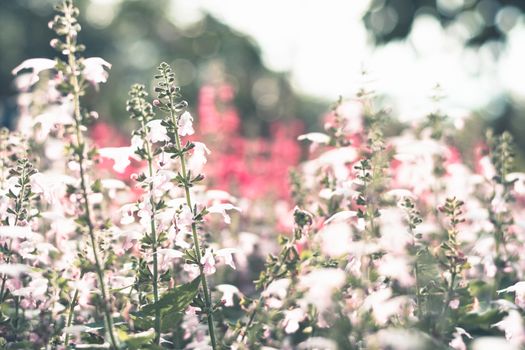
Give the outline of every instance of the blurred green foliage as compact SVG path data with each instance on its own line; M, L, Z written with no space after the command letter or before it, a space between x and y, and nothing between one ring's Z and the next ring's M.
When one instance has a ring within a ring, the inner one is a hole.
M114 8L109 8L100 0L89 9L90 1L78 0L77 4L81 11L80 20L82 27L79 40L87 46L86 57L99 56L113 64L108 82L101 85L99 93L88 96L85 103L97 110L103 119L120 124L128 122L124 108L130 84L140 82L152 87L151 77L155 66L163 60L174 66L185 97L192 107L196 107L199 87L205 84L214 84L226 82L234 86L237 94L235 102L243 121L243 131L247 136L264 135L268 130L269 122L299 117L311 124L315 123L320 113L326 108L324 103L296 95L292 90L285 74L277 74L264 67L258 47L249 37L237 32L208 15L198 22L186 28L178 27L168 16L171 0L146 0L108 1L116 4ZM53 15L53 5L57 1L47 0L0 0L0 110L1 124L11 125L16 114L15 89L12 82L11 70L25 59L37 57L53 58L55 53L48 43L54 37L46 25ZM93 8L101 10L100 14L93 13Z

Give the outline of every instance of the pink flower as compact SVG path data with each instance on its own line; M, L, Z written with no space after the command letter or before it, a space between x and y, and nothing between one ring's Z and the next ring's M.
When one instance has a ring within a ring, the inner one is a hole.
M498 290L498 293L502 293L515 292L515 304L522 308L525 308L525 281L520 281L513 285L501 290Z
M123 225L128 225L134 222L135 221L134 214L138 209L136 204L134 203L130 203L132 204L126 204L121 207L122 216L120 222Z
M236 269L236 267L233 258L233 253L237 253L237 249L233 248L223 248L225 249L220 249L216 252L216 256L227 265L231 267L232 269Z
M335 290L339 289L344 285L346 277L346 273L340 269L330 268L320 268L300 277L299 283L299 287L305 291L304 299L307 303L315 305L320 312L323 312L331 306L332 302L332 295Z
M233 299L234 295L241 295L241 294L238 288L232 285L228 284L221 284L216 286L217 290L223 293L222 298L221 298L224 302L224 306L229 307L235 306L234 305Z
M501 330L505 332L505 338L513 343L521 344L525 339L525 333L523 321L522 317L518 311L514 310L510 310L507 316L505 317L499 322L491 326L496 327Z
M449 307L454 310L458 308L460 304L460 300L458 299L454 299L449 302Z
M336 222L346 221L352 218L357 216L357 211L344 210L339 212L338 212L325 221L325 225L329 224L331 222L338 223Z
M283 322L285 329L284 329L287 334L295 333L299 328L299 323L303 321L306 317L306 313L300 308L296 308L294 309L285 311L285 316Z
M279 279L270 283L268 286L261 294L265 299L265 303L268 307L273 308L277 308L282 307L283 301L286 297L288 293L288 288L290 284L290 279Z
M215 273L216 272L216 268L215 266L216 262L213 254L211 249L207 248L205 253L203 257L202 255L201 262L202 266L203 264L203 271L206 275L210 275Z
M56 66L56 62L53 60L42 58L35 58L29 59L24 61L19 65L12 70L12 74L14 75L18 74L21 70L27 69L31 69L33 72L30 81L30 85L35 84L39 79L39 73L45 70L51 69Z
M317 236L320 241L321 247L321 251L328 256L336 258L349 253L351 248L352 240L351 236L352 232L350 226L343 222L335 222L325 226L318 234Z
M229 210L235 210L240 212L241 210L240 208L236 207L229 203L222 203L220 204L216 204L211 206L207 208L208 212L211 213L221 214L223 217L224 221L227 225L231 223L231 219L227 212Z
M147 123L147 128L148 126L149 130L146 137L152 143L160 142L169 141L169 138L167 134L167 130L162 124L161 126L162 120L160 119L156 119Z
M101 157L112 159L114 162L113 169L118 173L125 173L126 169L131 163L130 158L135 157L133 148L128 146L129 147L109 147L101 148L97 151Z
M96 85L100 83L106 83L108 76L108 72L103 67L111 68L111 64L99 57L86 58L83 62L84 66L83 72L82 72L86 80L90 81L92 84Z
M195 147L194 147L192 156L188 159L188 166L190 170L194 173L200 173L207 162L206 155L210 154L210 150L209 150L204 143L198 142L194 142Z
M44 142L48 137L49 133L53 130L59 130L61 126L70 125L74 124L75 121L72 115L73 113L73 105L70 103L65 103L60 105L53 105L45 109L42 114L37 115L34 119L34 125L37 126L36 131L37 129L36 137L39 142Z
M456 350L467 350L466 344L464 343L462 335L463 336L465 336L472 340L472 336L462 328L456 327L456 331L453 334L454 338L450 341L449 346Z
M323 133L315 132L311 132L313 133L309 133L301 135L296 139L300 141L304 140L308 140L308 141L320 144L328 144L330 141L330 137L327 135Z
M163 270L167 270L170 266L175 260L183 257L184 255L182 252L175 249L163 248L159 249L158 249L157 253L160 259L159 267Z
M193 124L193 118L189 112L185 111L180 117L177 124L180 136L193 135L194 133Z

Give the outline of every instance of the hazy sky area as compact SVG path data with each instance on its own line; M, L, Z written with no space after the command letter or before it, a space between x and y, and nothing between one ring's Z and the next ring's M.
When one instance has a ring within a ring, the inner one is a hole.
M427 15L418 16L407 40L393 42L379 47L373 46L361 18L370 5L369 0L326 0L322 1L308 0L174 0L170 12L172 18L180 26L191 25L208 12L235 29L252 37L261 48L265 64L274 71L289 72L294 88L303 93L335 101L338 95L351 96L361 84L360 71L364 68L369 71L374 89L391 97L403 120L423 115L431 105L427 102L437 82L441 85L446 96L442 106L451 114L463 115L465 110L482 110L487 118L498 115L502 107L502 95L510 96L515 103L525 103L525 18L512 7L501 7L495 17L497 27L507 33L507 45L490 41L480 47L465 48L465 42L479 31L484 23L483 7L465 13L444 29L434 17ZM112 10L102 11L101 6L109 8L120 0L94 0L92 6L98 10L91 13L92 21L110 20ZM463 4L463 0L437 0L441 11L449 11ZM373 25L387 27L396 22L396 13L386 14Z

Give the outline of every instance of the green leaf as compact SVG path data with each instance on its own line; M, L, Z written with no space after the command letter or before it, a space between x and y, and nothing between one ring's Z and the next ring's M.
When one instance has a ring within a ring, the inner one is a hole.
M193 300L197 294L200 283L200 277L198 277L190 282L176 287L168 291L161 296L158 302L147 305L142 308L141 311L144 315L154 315L156 309L160 308L161 312L183 312Z
M148 329L150 330L134 334L128 334L124 331L120 329L118 331L118 335L121 341L125 342L127 346L128 346L130 350L135 350L144 349L144 346L151 344L155 337L155 332L153 328Z
M161 318L161 332L167 332L179 323L182 319L184 312L189 305L196 297L200 286L200 277L198 277L190 282L176 287L168 291L162 295L157 303L154 303L144 306L140 311L133 314L135 321L138 321L143 328L149 327L153 324L152 317L154 317L156 308L160 308Z

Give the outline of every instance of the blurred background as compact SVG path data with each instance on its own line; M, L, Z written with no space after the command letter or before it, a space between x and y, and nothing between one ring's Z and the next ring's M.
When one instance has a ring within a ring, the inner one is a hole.
M99 93L88 97L88 102L103 118L124 129L127 118L125 102L130 84L140 82L152 85L151 78L158 63L164 61L173 64L185 96L194 107L204 95L200 87L224 85L231 87L234 105L241 120L240 132L246 137L264 137L270 133L275 122L288 123L297 129L313 131L322 128L320 117L340 95L351 97L363 83L362 70L368 71L367 80L381 99L403 122L423 117L428 113L434 86L439 83L445 96L440 107L453 117L475 116L478 131L491 126L498 132L509 129L523 151L525 146L525 0L358 0L354 1L272 0L78 0L83 29L79 40L87 45L86 57L99 56L114 64L107 84L101 84ZM54 58L55 53L48 45L54 34L46 26L53 14L53 0L0 0L0 123L11 127L17 112L16 93L11 70L25 59L36 57Z

